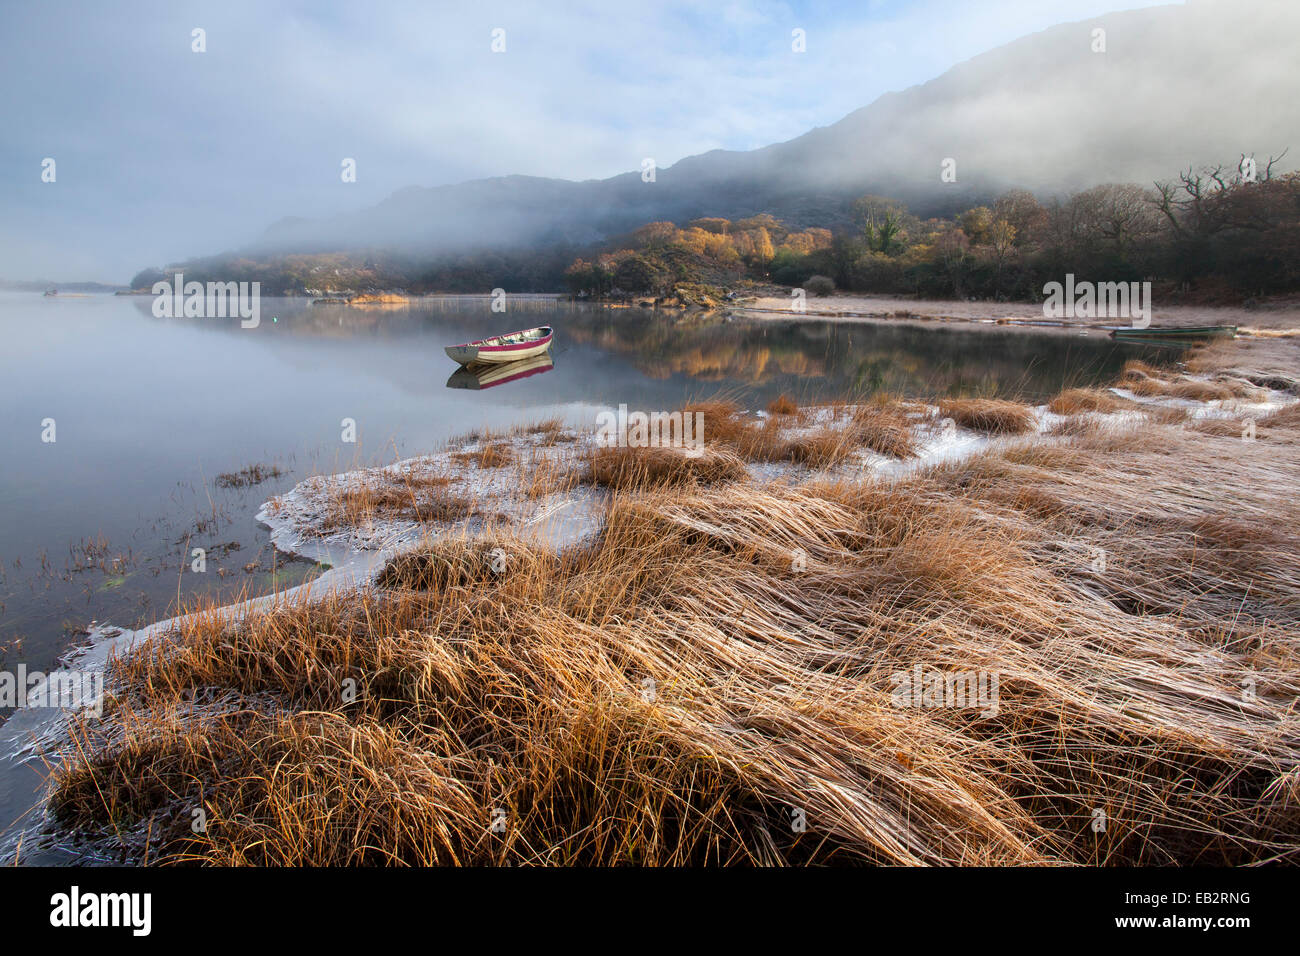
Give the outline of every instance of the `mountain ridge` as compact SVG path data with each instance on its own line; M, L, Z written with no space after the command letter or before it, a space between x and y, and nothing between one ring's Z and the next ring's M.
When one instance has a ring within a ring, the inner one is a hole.
M371 207L324 219L289 217L275 222L246 251L268 253L385 247L419 254L561 241L586 246L655 220L683 221L702 216L744 217L766 212L797 225L843 225L849 199L867 192L897 197L922 215L947 215L1015 186L1049 198L1103 182L1168 179L1190 164L1236 162L1239 154L1275 155L1300 140L1300 104L1286 92L1287 67L1299 57L1300 11L1266 4L1242 7L1206 3L1125 11L1043 29L972 57L926 82L883 94L838 121L754 150L711 149L656 170L655 182L645 183L637 170L584 181L514 174L427 187L405 186ZM1187 130L1160 107L1171 95L1205 104L1205 122ZM956 161L957 181L940 182L941 162ZM1106 52L1093 52L1095 28L1105 29Z

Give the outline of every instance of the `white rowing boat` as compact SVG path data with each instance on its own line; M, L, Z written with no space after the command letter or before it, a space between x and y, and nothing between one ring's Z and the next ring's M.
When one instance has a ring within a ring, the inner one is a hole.
M521 361L544 353L552 343L553 327L543 326L491 337L462 344L445 347L446 354L461 365L476 363L490 363L494 364Z

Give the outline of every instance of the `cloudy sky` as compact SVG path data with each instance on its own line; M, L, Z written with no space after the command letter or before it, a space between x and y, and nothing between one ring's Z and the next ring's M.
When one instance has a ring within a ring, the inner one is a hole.
M124 282L143 267L240 246L286 215L323 216L371 205L405 185L428 186L512 173L586 180L632 170L648 155L664 166L709 148L757 148L833 122L884 93L928 80L962 60L1028 33L1113 10L1159 5L1141 0L846 0L835 2L612 3L607 0L550 3L440 2L84 2L0 0L0 278ZM346 156L357 160L357 182L342 183L339 166ZM55 159L55 183L40 181L45 158ZM194 28L206 32L206 53L192 52ZM795 28L806 33L806 53L791 51ZM504 30L505 52L491 51L493 30Z

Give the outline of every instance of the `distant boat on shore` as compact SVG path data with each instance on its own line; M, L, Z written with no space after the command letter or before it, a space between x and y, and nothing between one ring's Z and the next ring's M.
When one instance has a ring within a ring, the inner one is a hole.
M1215 338L1232 338L1236 336L1238 326L1185 326L1179 327L1119 328L1110 330L1110 336L1117 340L1139 342L1156 342L1160 343L1201 340Z
M553 327L543 326L490 337L444 348L446 354L455 361L463 365L478 363L498 364L518 361L539 355L546 351L552 343Z

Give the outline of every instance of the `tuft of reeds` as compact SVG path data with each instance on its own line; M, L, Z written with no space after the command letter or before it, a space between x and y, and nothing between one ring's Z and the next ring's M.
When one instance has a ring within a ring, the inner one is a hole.
M538 551L534 545L508 537L496 539L486 535L472 540L458 538L435 542L428 547L397 555L386 564L375 581L380 587L428 592L443 592L455 587L486 586L502 580L506 574L515 575L523 572L534 576L543 570L553 570L556 564L551 555Z
M447 487L452 481L447 476L419 468L407 468L397 471L385 471L371 474L360 480L345 481L329 490L325 512L319 520L319 531L328 532L347 527L360 527L378 519L406 518L424 522L455 522L475 514L478 508L468 496L448 492Z
M793 398L783 393L767 404L767 411L771 414L781 416L792 416L798 414L800 406Z
M1286 406L1262 418L1262 423L1276 428L1293 429L1300 429L1300 402Z
M586 479L588 483L619 491L642 490L659 487L739 481L746 479L748 474L741 460L728 452L706 449L691 455L686 450L673 447L607 447L593 449L586 457Z
M878 453L902 459L913 457L917 453L910 418L897 407L878 403L864 405L854 410L851 425L851 433L856 442Z
M939 402L940 416L953 419L958 425L974 430L992 434L1013 434L1031 431L1037 424L1032 409L1022 403L996 399L949 399Z
M516 460L518 471L518 485L526 499L537 499L570 491L580 482L582 476L565 463L549 455L534 453L529 456L519 456Z
M828 424L785 440L765 451L764 460L789 462L818 470L830 468L847 460L855 454L860 444L858 436L852 428L838 427Z
M1123 379L1121 384L1135 395L1143 397L1152 397L1168 394L1170 386L1161 380L1142 375L1133 375Z
M1157 424L1171 425L1184 423L1191 413L1191 409L1187 407L1173 406L1148 405L1143 407L1142 413L1148 421Z
M552 418L517 428L514 433L540 437L542 446L552 446L559 443L576 441L576 435L567 429L562 419L557 416Z
M473 451L459 452L451 455L452 460L462 464L473 464L482 469L487 469L501 467L510 463L514 460L514 451L510 443L506 441L484 442L481 447Z
M1209 380L1174 374L1168 370L1158 369L1137 360L1129 360L1124 366L1119 384L1136 395L1144 397L1166 396L1195 401L1221 401L1236 398L1258 401L1264 396L1263 390L1243 379L1223 374L1213 380Z
M899 403L890 396L878 396L854 409L847 423L839 419L845 403L831 403L829 407L835 410L834 420L796 430L793 435L777 414L764 421L745 417L734 403L722 401L705 402L686 406L685 412L702 412L707 444L749 462L782 462L802 465L812 469L830 468L848 461L864 446L883 454L906 459L915 453L915 443L908 418Z
M1144 361L1136 359L1129 359L1123 365L1121 371L1121 378L1126 379L1139 376L1154 377L1159 377L1166 374L1167 370L1152 365Z
M1236 391L1230 386L1215 382L1186 379L1169 384L1167 393L1173 397L1198 401L1225 400L1232 398L1236 395Z
M1052 399L1048 406L1049 411L1061 415L1072 415L1084 412L1112 413L1126 406L1120 399L1107 390L1092 388L1073 388L1064 390Z

